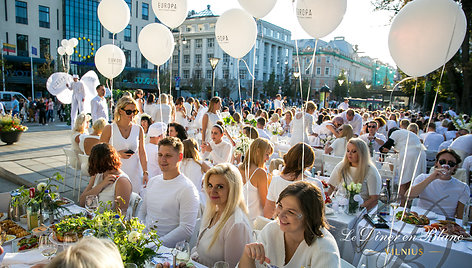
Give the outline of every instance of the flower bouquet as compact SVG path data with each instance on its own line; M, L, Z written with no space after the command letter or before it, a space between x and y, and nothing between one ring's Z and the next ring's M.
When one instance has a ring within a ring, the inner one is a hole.
M267 126L267 130L275 136L277 135L281 135L283 133L283 129L280 123L278 121Z
M466 123L464 119L463 114L459 114L461 115L454 117L454 121L453 119L452 121L454 125L458 130L461 129L467 129L470 133L472 130L472 122Z
M252 140L248 137L243 135L241 136L240 136L238 141L236 142L236 146L234 150L234 156L236 157L239 155L245 155L246 152L249 148L252 142Z
M234 124L235 122L233 118L230 114L229 112L222 112L220 115L222 119L225 126L229 126Z
M247 125L252 125L250 126L256 127L257 123L256 119L255 121L255 116L253 114L249 114L244 121Z
M362 185L361 183L357 183L351 182L351 183L347 185L344 182L343 185L346 189L348 193L349 198L348 199L348 214L355 214L358 210L360 203L362 200L361 196L359 194L361 191Z
M0 115L0 133L11 132L23 132L29 129L25 126L21 125L21 119L15 116L14 118L11 114L7 114L5 115Z

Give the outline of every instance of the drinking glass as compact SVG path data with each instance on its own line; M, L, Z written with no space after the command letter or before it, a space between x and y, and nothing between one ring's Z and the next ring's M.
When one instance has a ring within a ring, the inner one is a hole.
M77 242L78 242L78 237L77 233L68 233L64 234L64 248L66 248Z
M85 230L84 230L82 234L83 234L83 237L94 237L96 235L96 231L93 229L87 229Z
M187 263L189 261L190 255L189 243L185 241L181 241L181 242L176 243L175 250L176 248L176 257L178 262L183 262Z
M221 261L219 261L215 263L213 267L214 268L229 268L229 264L227 262Z
M51 259L54 254L56 254L58 248L57 244L54 243L50 240L48 235L41 235L39 238L39 249L41 252L41 254L49 259Z
M86 196L85 204L85 208L91 213L97 209L99 204L99 201L98 196L94 195L90 195Z

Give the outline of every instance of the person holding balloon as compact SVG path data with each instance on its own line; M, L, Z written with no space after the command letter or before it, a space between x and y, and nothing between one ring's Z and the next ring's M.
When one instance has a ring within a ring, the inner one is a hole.
M69 88L69 90L73 91L72 97L71 112L70 117L71 115L71 125L74 126L77 115L83 112L84 108L85 96L85 88L84 84L80 81L79 82L79 77L76 73L73 76L73 81L70 85L66 84L67 88Z

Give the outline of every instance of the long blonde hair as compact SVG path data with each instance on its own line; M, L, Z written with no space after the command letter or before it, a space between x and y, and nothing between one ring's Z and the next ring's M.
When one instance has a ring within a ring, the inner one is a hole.
M119 99L115 107L114 114L114 122L116 122L120 121L121 117L119 111L125 107L130 104L133 104L137 110L138 108L138 104L132 97L128 96L123 96L123 97Z
M345 137L346 139L346 141L349 141L352 137L353 139L354 134L353 133L353 129L351 125L347 124L343 124L342 127L342 129L340 137Z
M373 167L374 165L371 159L367 144L362 139L358 138L352 138L347 142L353 144L357 148L358 158L358 165L355 174L352 174L352 178L355 183L363 183L364 180L371 166ZM349 172L349 168L351 167L350 163L347 157L347 153L346 152L342 161L341 172L343 179L347 177Z
M200 159L199 152L198 154L199 149L198 144L194 138L190 138L183 141L182 142L184 146L183 158L186 159L191 159L195 162L201 167L202 167L202 165L199 161Z
M215 105L218 103L221 103L221 98L218 97L214 97L210 100L208 108L208 112L215 113L216 113L215 109Z
M274 150L272 143L268 140L264 138L257 138L251 143L250 148L246 151L244 159L242 163L241 164L242 169L244 170L249 169L251 164L255 164L258 168L262 168L264 165L264 156L267 150L270 149L271 153L272 154Z
M231 164L227 163L219 164L213 167L205 174L204 181L204 187L207 197L207 202L203 216L202 224L208 224L217 211L216 205L212 204L208 195L207 188L208 188L209 178L213 175L220 175L226 179L229 189L227 200L225 207L220 217L218 226L216 226L215 233L212 238L208 250L212 247L218 239L219 234L230 217L234 214L237 207L239 207L245 214L247 217L248 211L244 201L243 188L243 184L241 175L237 168Z
M85 130L86 123L87 125L91 119L90 115L84 113L80 113L77 117L75 121L74 129L73 130L77 132L83 133Z

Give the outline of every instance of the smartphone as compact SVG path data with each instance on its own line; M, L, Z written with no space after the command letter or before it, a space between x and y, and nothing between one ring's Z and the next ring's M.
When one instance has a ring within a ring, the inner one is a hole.
M132 150L130 149L125 152L127 154L132 154L136 153Z

